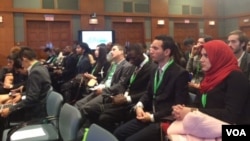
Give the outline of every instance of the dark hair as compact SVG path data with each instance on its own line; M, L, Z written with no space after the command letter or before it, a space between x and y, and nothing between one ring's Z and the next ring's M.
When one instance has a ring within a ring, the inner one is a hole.
M195 44L195 40L193 38L189 37L188 37L186 38L185 38L183 42L184 46L192 45Z
M35 50L33 50L29 47L21 47L21 49L19 53L19 57L22 61L22 58L27 58L28 60L32 60L36 59L36 53L33 51Z
M100 44L96 46L99 47L99 54L98 58L96 58L98 63L102 64L106 62L107 61L106 57L107 53L107 49L105 44Z
M126 50L128 54L130 51L135 51L137 55L144 55L142 54L146 51L144 51L144 47L143 44L139 43L132 43L134 44L130 44L127 48Z
M170 55L171 56L173 56L173 58L177 64L180 64L180 51L179 53L178 48L175 41L174 40L171 36L163 35L158 35L160 36L156 36L155 39L158 40L162 40L163 42L162 46L163 50L169 49L171 50Z
M203 38L205 43L209 41L213 40L213 37L209 35L203 34L205 35L202 35L198 38Z
M99 47L99 55L97 59L96 57L96 67L95 72L100 72L102 68L105 64L106 63L108 62L106 57L107 53L107 48L105 44L100 44L96 46Z
M14 69L18 69L22 68L22 63L20 59L19 57L18 59L18 54L14 53L12 53L6 57L8 58L6 59L13 60L13 67Z
M44 52L52 52L54 50L52 49L48 47L47 46L44 50Z
M171 56L176 52L177 48L174 40L171 36L163 35L158 35L160 36L156 36L155 39L157 40L161 40L163 42L162 46L163 50L170 49L171 51L170 56Z
M81 42L77 44L81 47L81 48L85 50L84 53L84 54L88 54L91 53L91 49L89 48L88 44L84 42Z

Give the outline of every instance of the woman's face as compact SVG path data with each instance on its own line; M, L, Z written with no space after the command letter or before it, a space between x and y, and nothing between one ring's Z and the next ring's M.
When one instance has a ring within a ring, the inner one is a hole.
M201 51L201 56L200 60L202 71L206 72L207 71L212 67L212 66L209 59L205 49L203 47Z
M96 47L96 49L94 53L95 53L95 57L98 58L99 56L99 47Z

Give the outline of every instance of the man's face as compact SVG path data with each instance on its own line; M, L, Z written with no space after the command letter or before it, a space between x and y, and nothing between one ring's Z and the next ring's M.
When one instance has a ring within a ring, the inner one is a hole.
M83 54L83 49L78 45L77 44L76 50L76 54L80 55Z
M118 45L117 47L116 45L112 47L111 52L112 60L117 60L115 59L119 58L119 56L123 55L123 51L121 50L119 50Z
M236 54L241 51L243 50L243 44L241 44L239 40L239 36L237 35L232 34L234 35L229 35L228 38L228 46L233 50L234 54Z
M250 40L247 45L247 49L246 49L249 54L250 52Z
M69 46L66 46L63 51L63 55L67 55L70 54L71 50Z
M199 38L197 41L197 45L200 46L204 44L205 42L204 38Z
M150 56L153 61L158 62L162 62L160 61L164 60L165 56L165 52L162 47L163 41L159 40L154 40L151 45L150 48Z
M132 50L128 52L128 56L130 63L136 66L139 66L144 59L143 54L138 54L133 50Z
M22 66L25 70L26 69L30 66L30 61L26 58L22 57Z

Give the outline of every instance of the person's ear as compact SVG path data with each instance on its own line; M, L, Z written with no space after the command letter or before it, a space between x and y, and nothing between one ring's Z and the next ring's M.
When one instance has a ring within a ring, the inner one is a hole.
M170 56L171 50L168 48L164 50L164 55L166 56Z

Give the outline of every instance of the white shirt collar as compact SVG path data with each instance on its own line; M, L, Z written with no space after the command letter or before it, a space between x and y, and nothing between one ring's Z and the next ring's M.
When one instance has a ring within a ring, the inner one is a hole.
M242 59L245 53L245 50L237 60L238 62L238 66L240 66Z

